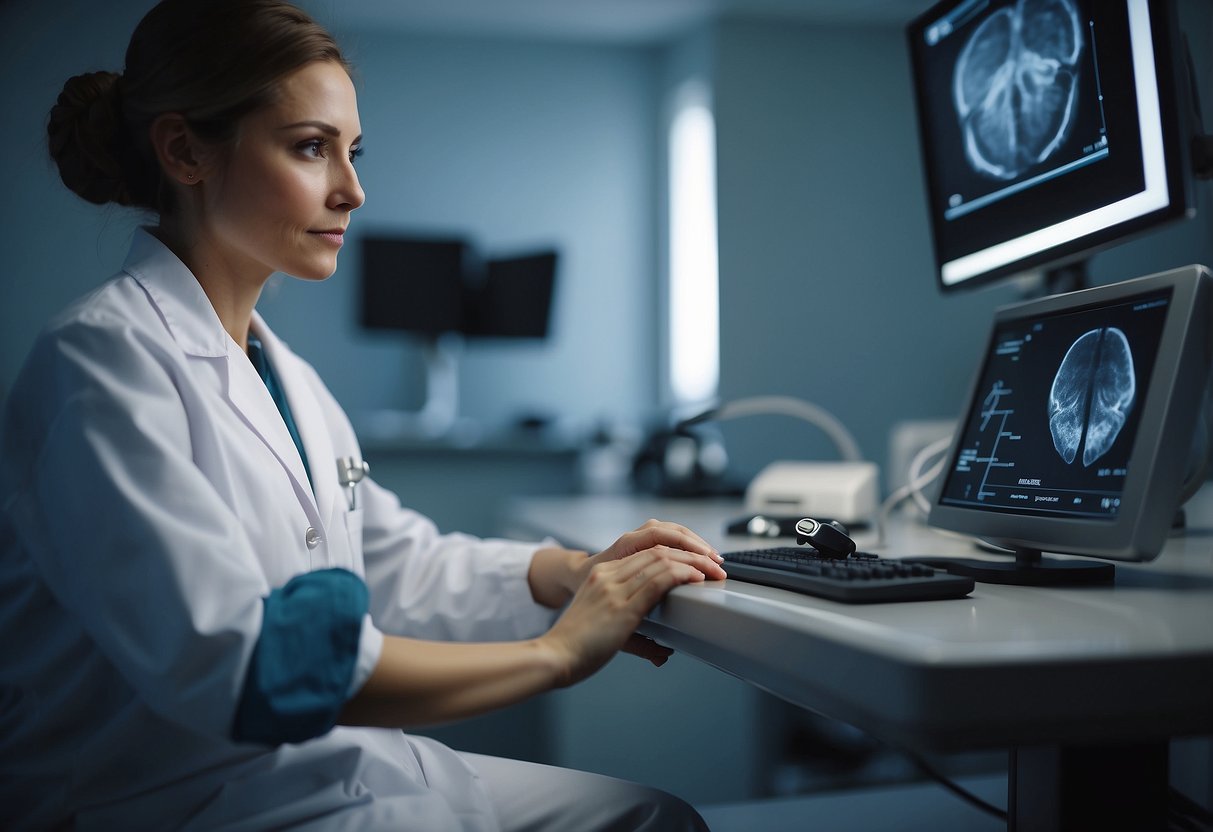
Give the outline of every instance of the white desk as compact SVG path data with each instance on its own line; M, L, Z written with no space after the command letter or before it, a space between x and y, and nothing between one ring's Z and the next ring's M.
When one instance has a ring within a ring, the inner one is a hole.
M651 616L643 630L654 638L805 708L852 724L890 743L918 750L943 751L1007 747L1018 750L1011 767L1019 782L1010 798L1021 829L1064 828L1075 816L1092 817L1094 791L1111 795L1158 787L1159 766L1165 793L1167 739L1213 732L1213 489L1205 488L1189 506L1189 529L1150 564L1118 564L1115 585L1077 588L1032 588L981 584L963 600L848 606L742 582L715 582L678 588ZM721 549L753 546L752 539L725 538L722 523L742 513L736 502L681 502L630 497L526 498L509 506L512 532L548 535L593 551L653 515L687 524ZM883 555L974 555L969 545L903 520L889 529L889 545L874 550ZM1075 780L1091 770L1100 775L1087 793ZM872 549L872 536L857 535L860 548Z

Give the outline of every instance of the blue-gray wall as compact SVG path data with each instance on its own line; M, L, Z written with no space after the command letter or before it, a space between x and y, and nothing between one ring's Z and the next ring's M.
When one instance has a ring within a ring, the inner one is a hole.
M912 101L900 31L893 29L858 29L732 20L720 27L715 95L719 142L722 398L780 392L805 397L827 408L851 428L866 456L882 461L889 427L895 420L952 414L972 366L956 357L972 351L983 335L993 306L1014 296L1008 288L944 299L933 285L928 224L922 200ZM837 458L821 431L786 417L754 417L723 426L737 466L757 468L775 458Z
M354 228L382 232L401 230L466 233L486 255L554 244L562 253L550 342L468 344L462 360L461 401L464 414L493 423L532 409L584 423L603 417L620 418L644 406L656 393L655 249L651 134L655 64L650 51L635 48L341 31L338 35L357 66L366 154L359 162L368 201L354 216ZM262 313L314 363L349 410L420 404L415 373L417 349L394 335L367 336L354 328L359 255L356 245L346 252L332 281L301 291L285 279L263 298ZM317 343L316 333L333 332L332 343Z
M550 341L469 345L463 356L461 394L464 414L495 424L532 411L557 415L579 425L628 416L651 406L657 393L656 252L653 157L657 63L652 49L377 32L343 32L338 19L329 21L357 66L366 154L359 162L368 201L357 213L336 275L320 285L275 276L258 307L280 334L314 364L355 419L370 408L414 408L421 403L420 349L401 336L362 333L355 322L361 232L431 231L467 234L487 254L554 244L562 254ZM0 316L0 394L9 388L37 328L54 310L117 270L136 220L123 210L92 208L65 190L45 155L43 135L46 114L68 75L92 69L119 69L130 32L149 2L128 0L107 4L103 20L92 3L21 1L0 6L0 44L6 83L0 86L10 150L0 156L0 177L21 198L5 201L4 224L12 250L6 260Z
M0 181L11 196L0 203L0 227L8 229L6 252L0 272L0 399L7 392L37 331L52 313L117 269L136 221L122 210L96 208L64 189L45 150L45 119L66 78L74 73L121 67L127 39L149 3L112 3L99 15L96 4L73 0L54 4L17 0L0 4L0 108L9 147L0 157Z

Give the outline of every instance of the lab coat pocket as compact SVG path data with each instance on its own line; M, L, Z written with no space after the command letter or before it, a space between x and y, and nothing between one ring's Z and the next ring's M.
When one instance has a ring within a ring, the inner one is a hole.
M363 530L363 509L358 508L343 512L351 560L350 567L357 575L365 577L363 558L362 536Z

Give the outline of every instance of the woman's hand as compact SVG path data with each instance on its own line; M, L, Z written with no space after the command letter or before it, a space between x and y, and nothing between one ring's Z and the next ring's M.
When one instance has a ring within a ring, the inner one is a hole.
M469 643L433 642L385 635L382 653L370 677L341 713L341 724L410 727L439 724L481 714L514 703L557 686L567 686L592 674L622 648L661 665L671 651L634 633L641 620L671 588L680 584L727 577L718 564L719 556L704 540L680 525L650 521L595 556L559 548L540 549L533 557L528 578L536 600L554 606L569 605L550 631L536 639L513 642Z
M623 647L659 665L664 662L670 651L634 634L642 619L672 588L681 584L726 578L716 551L692 531L675 524L651 520L641 527L620 537L611 547L592 557L582 559L578 571L581 583L564 614L540 641L554 651L562 670L562 684L571 684L588 677Z
M682 525L650 519L639 528L623 535L611 546L590 558L582 568L586 575L597 564L625 558L633 554L658 546L664 546L699 556L691 562L698 566L708 579L722 579L727 576L719 565L723 560L715 549L694 532Z
M590 558L586 552L552 547L536 551L529 567L528 580L533 597L537 602L553 608L563 607L582 584L596 564L619 559L660 544L702 556L696 561L707 579L723 579L725 575L718 565L722 560L716 551L694 532L679 524L650 520L639 528L622 536L611 546Z

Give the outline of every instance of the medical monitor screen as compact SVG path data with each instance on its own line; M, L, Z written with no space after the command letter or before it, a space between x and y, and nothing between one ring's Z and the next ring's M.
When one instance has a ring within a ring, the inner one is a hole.
M939 282L944 290L978 284L993 278L1072 262L1147 226L1182 216L1187 209L1172 60L1173 12L1164 0L946 0L909 25L908 33Z
M1105 306L1007 321L997 325L940 503L988 511L1103 520L1117 517L1140 423L1143 400L1147 399L1172 292L1165 289Z
M1213 280L1205 266L1191 266L1000 308L995 314L987 347L975 360L974 375L930 513L931 526L981 538L1016 552L1057 552L1123 560L1150 560L1158 554L1170 531L1185 485L1200 468L1193 444L1213 360Z

